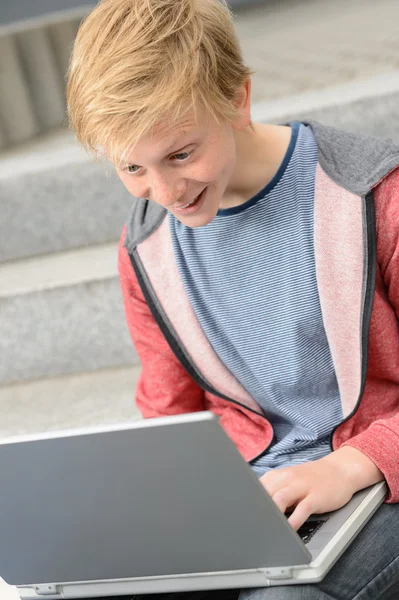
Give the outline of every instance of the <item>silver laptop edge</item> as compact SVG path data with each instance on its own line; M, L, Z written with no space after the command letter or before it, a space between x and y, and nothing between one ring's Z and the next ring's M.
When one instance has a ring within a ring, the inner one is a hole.
M388 488L384 481L372 487L359 505L341 528L312 562L308 565L272 569L264 568L207 573L185 574L169 576L136 578L121 581L109 580L60 584L46 584L42 586L26 586L18 587L21 600L53 600L81 598L85 597L118 596L133 594L161 593L185 591L194 591L200 589L238 589L248 587L266 587L278 585L291 585L301 583L314 583L320 581L332 567L348 546L355 535L362 529L384 500ZM364 510L368 511L368 517L364 519Z
M164 592L192 591L202 589L220 589L270 586L314 582L320 581L343 553L353 538L368 521L383 501L388 489L384 481L358 493L351 502L340 510L320 517L327 517L327 521L306 546L302 542L291 530L293 547L300 545L304 548L302 559L306 550L310 563L290 566L238 569L196 573L188 572L180 574L97 580L64 581L17 585L21 600L52 600ZM79 429L28 436L22 436L0 440L0 456L2 445L8 445L47 440L56 440L76 436L151 428L166 425L174 425L218 421L212 413L204 412L101 427ZM282 518L282 537L286 536L286 522L278 510L274 518L278 521ZM258 492L255 488L261 486L254 477L254 498ZM265 496L267 504L272 501ZM321 539L325 540L323 544L317 541ZM240 471L238 461L236 471Z

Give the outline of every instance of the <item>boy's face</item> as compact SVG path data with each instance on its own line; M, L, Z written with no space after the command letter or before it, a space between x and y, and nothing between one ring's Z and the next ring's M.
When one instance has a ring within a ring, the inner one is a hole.
M236 159L235 131L245 127L241 119L235 123L222 122L218 123L203 112L199 112L197 125L195 121L193 112L188 112L180 124L170 126L165 123L156 128L152 135L141 139L127 157L127 165L117 168L118 175L129 192L135 197L148 199L164 207L186 226L199 227L210 223L219 209L224 207L223 198L234 170Z

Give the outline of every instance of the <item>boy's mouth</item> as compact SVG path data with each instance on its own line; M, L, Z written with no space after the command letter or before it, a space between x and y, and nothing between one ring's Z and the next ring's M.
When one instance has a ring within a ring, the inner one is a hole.
M204 197L207 188L204 188L200 194L187 204L178 206L174 206L173 209L174 210L178 212L187 214L196 211L198 207L199 209L199 204Z

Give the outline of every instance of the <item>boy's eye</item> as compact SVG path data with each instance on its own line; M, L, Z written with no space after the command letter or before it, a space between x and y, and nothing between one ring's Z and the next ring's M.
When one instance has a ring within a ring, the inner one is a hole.
M186 152L178 153L170 157L179 161L183 161L185 160L191 155L192 151L188 152ZM125 171L131 174L135 174L139 171L140 167L137 165L128 165L125 167Z
M127 165L125 169L128 173L132 173L135 174L139 168L137 165Z
M188 152L183 152L181 153L176 154L171 158L175 158L180 161L184 160L189 157L190 153Z

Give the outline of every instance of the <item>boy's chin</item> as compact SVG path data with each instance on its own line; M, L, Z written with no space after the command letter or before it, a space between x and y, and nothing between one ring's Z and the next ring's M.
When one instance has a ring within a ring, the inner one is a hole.
M209 211L206 212L188 216L180 215L173 213L176 218L185 226L191 228L197 228L202 227L207 225L215 218L217 211L214 214Z

